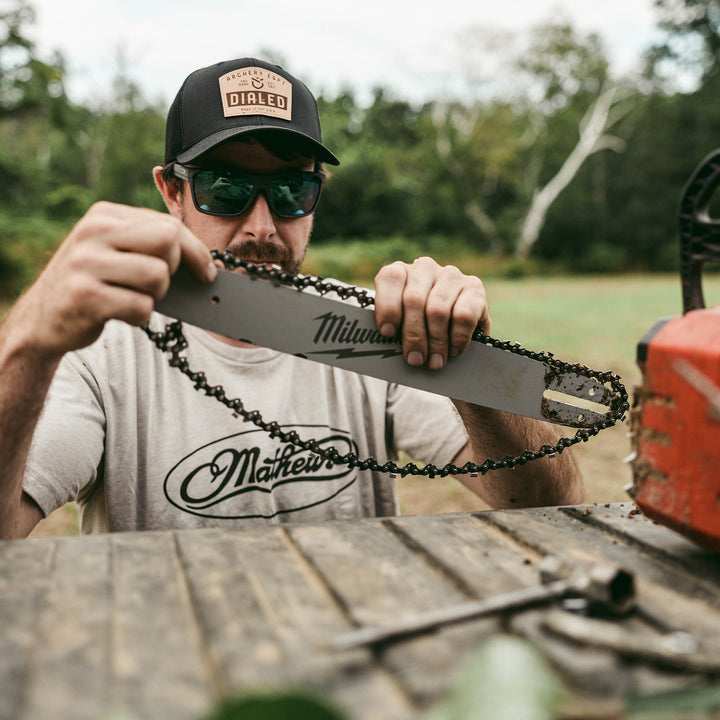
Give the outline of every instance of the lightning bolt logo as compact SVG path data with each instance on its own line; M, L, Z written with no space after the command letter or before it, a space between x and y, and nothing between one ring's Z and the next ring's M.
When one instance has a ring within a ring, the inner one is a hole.
M385 359L402 354L402 350L394 347L387 347L383 349L359 351L354 348L343 348L320 351L311 351L306 355L334 355L338 359L344 359L379 356Z

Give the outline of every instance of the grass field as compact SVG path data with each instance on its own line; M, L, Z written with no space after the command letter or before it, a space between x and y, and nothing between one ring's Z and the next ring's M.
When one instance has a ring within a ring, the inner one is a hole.
M677 276L664 276L562 277L527 278L518 280L487 279L486 284L492 315L492 333L494 337L516 341L528 349L551 351L557 358L570 362L580 362L597 370L610 370L621 375L630 394L640 379L635 363L636 344L659 318L681 313L680 283ZM628 499L623 487L630 479L630 472L623 460L630 452L626 425L619 425L572 449L576 455L583 471L587 502L622 501ZM485 508L481 502L453 479L435 480L409 478L398 481L403 512L407 514L460 511ZM37 529L37 533L74 532L75 523L73 512L64 510ZM710 276L705 285L708 305L720 301L720 276Z

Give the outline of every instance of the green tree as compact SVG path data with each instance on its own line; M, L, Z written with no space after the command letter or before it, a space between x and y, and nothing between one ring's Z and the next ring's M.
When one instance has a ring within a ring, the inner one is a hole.
M487 249L496 254L511 252L513 228L521 212L522 200L521 194L523 157L527 157L528 145L525 132L531 120L524 108L512 102L493 101L488 103L436 103L433 108L434 144L433 149L454 189L457 199L457 208L468 220L472 228L467 234L467 238L477 249ZM503 217L510 218L510 224L503 222Z
M438 153L461 189L473 188L474 196L466 198L464 208L493 249L504 249L523 257L528 255L540 238L550 208L575 178L589 157L605 149L622 149L623 141L608 132L627 111L628 92L611 82L604 48L596 35L581 36L568 24L550 24L535 28L529 43L504 63L512 75L506 76L504 87L515 88L520 80L521 93L504 91L508 97L505 102L480 100L471 105L448 105L436 115ZM492 208L492 197L497 189L506 188L501 208Z
M626 121L628 134L631 139L623 156L608 156L607 217L609 244L627 256L627 264L639 269L673 270L677 268L678 247L677 232L677 212L681 192L695 166L711 151L719 146L720 109L716 101L720 86L720 76L714 75L706 78L696 92L669 94L657 91L644 98Z
M0 13L0 140L0 178L5 189L0 204L12 207L37 207L38 194L47 189L39 182L44 172L50 168L59 139L56 131L62 132L72 121L72 108L65 94L64 87L65 68L61 57L55 56L50 64L37 57L32 43L25 35L25 26L34 20L34 12L23 0L10 9Z
M65 70L63 59L58 54L47 60L41 59L27 36L27 26L34 21L34 12L24 0L20 0L0 14L0 181L4 190L0 200L0 278L3 292L14 292L20 288L52 249L62 232L52 221L54 212L66 204L67 198L63 194L69 179L56 172L58 164L71 148L68 134L78 118L78 111L69 101L64 90Z
M655 0L654 4L658 17L658 27L666 33L665 39L651 48L648 54L649 74L656 79L664 75L663 66L669 65L671 69L677 67L693 70L702 78L716 73L720 64L720 2L716 0Z
M94 189L97 198L125 204L163 209L162 200L154 185L151 172L153 167L163 163L164 149L165 115L164 109L147 102L138 86L130 77L127 60L119 53L117 73L112 84L109 97L103 101L85 135L90 184Z
M412 107L409 103L392 98L385 90L378 88L369 107L360 107L351 92L343 93L333 101L321 98L319 104L324 130L324 138L340 157L341 166L329 170L331 176L315 220L314 236L318 242L333 238L356 238L387 237L397 234L413 234L420 187L414 170L421 141L420 125L423 111Z

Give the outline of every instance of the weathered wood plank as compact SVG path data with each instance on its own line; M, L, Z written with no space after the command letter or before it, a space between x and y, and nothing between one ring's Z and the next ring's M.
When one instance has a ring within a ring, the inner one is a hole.
M19 717L29 719L50 717L65 720L96 720L109 711L109 633L111 621L109 554L109 541L107 536L57 540L55 558L36 628L35 648L28 676L25 705Z
M55 552L55 543L51 541L0 542L0 720L16 720L21 715L32 659L32 654L36 645L36 628L47 586Z
M411 547L383 521L291 527L289 532L303 553L323 577L357 626L388 623L406 614L466 601L469 597L446 572L428 559L423 552ZM468 651L478 645L484 637L500 629L497 621L490 619L463 624L462 631L451 628L388 644L377 651L379 660L401 683L418 710L425 708L448 690Z
M176 553L174 534L167 532L120 534L111 536L113 604L111 675L112 679L111 701L142 719L171 718L178 720L196 718L206 712L212 701L212 680L188 594L185 576Z
M560 672L565 683L581 698L588 700L609 700L619 708L623 698L633 694L641 694L701 685L707 673L692 669L689 656L685 656L685 666L682 653L671 653L669 643L657 642L667 639L656 629L634 616L622 619L585 618L556 608L520 613L511 620L512 630L532 641ZM663 655L651 653L659 647L663 648Z
M720 554L706 550L677 533L645 517L633 503L597 504L580 508L568 507L560 510L588 524L595 526L613 536L619 537L624 543L638 546L650 554L662 557L666 560L673 560L686 571L689 571L705 580L711 580L714 586L720 585ZM720 598L716 596L719 608Z
M598 698L615 701L629 692L672 689L703 679L702 673L669 672L635 655L576 641L547 618L561 611L536 609L497 619L476 620L365 650L333 652L327 642L357 625L389 623L409 613L429 610L537 583L537 561L550 552L578 562L614 561L635 572L642 613L607 625L640 642L669 630L686 630L699 640L702 651L720 658L720 558L633 513L630 502L624 505L494 512L261 528L150 533L0 543L0 720L60 720L104 717L118 705L139 719L167 717L198 720L218 694L271 686L316 689L338 701L354 720L409 720L449 690L458 669L491 633L506 629L532 639L561 671L564 678L597 711Z
M501 631L503 624L496 618L486 618L452 626L401 641L393 642L378 649L378 656L384 667L395 676L411 697L418 712L423 711L439 700L451 689L462 666L487 638Z
M394 519L388 523L406 536L423 553L428 557L428 562L442 568L471 597L486 597L536 584L539 580L535 563L542 557L515 543L512 538L501 533L491 526L480 522L471 514L415 516Z
M370 625L390 621L401 612L420 611L437 607L438 602L462 602L468 597L439 570L428 563L425 556L412 550L381 522L363 523L330 523L323 525L293 526L288 531L303 553L322 575L357 625Z
M322 582L289 540L283 528L249 528L235 532L203 532L201 537L185 534L180 537L181 553L191 579L191 590L199 621L221 678L224 693L259 687L299 687L316 690L332 697L356 719L399 718L410 712L410 706L394 681L373 663L370 652L361 650L334 654L321 647L334 635L349 630L348 621Z
M392 521L451 573L457 574L461 582L479 596L491 596L524 587L534 586L541 582L536 564L544 555L516 541L512 534L503 532L471 515L402 518ZM605 651L587 652L564 641L552 638L538 626L545 610L516 611L502 619L502 627L538 643L550 661L561 670L574 689L597 699L607 694L610 686L617 688L618 662L612 653ZM468 654L472 651L467 642L466 623L456 628L453 647Z
M618 698L626 695L631 684L628 674L620 661L611 651L579 646L565 640L554 637L543 629L541 622L547 610L530 610L516 614L510 619L509 626L511 631L527 639L543 652L547 659L560 673L566 685L581 696L596 701L605 698Z
M708 652L720 652L720 613L717 609L717 584L656 553L644 552L630 546L618 536L609 540L606 532L559 509L536 509L524 511L507 511L477 514L479 520L492 524L510 534L518 541L541 552L560 554L569 559L580 562L611 561L623 566L634 573L639 607L642 612L667 630L682 630L690 633L702 643Z

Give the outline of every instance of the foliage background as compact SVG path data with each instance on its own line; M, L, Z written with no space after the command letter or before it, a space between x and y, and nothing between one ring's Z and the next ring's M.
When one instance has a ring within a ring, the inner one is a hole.
M371 101L361 105L352 87L334 97L319 97L325 140L343 160L333 171L316 215L314 268L346 279L350 274L369 276L385 261L426 253L447 258L474 258L486 273L514 276L549 272L598 273L676 269L675 213L680 190L695 165L719 143L718 0L656 0L659 26L665 31L665 42L648 50L647 63L631 77L611 78L606 53L598 36L581 34L565 24L536 27L529 45L502 58L503 76L494 78L496 90L488 93L488 77L478 76L475 55L484 38L469 30L463 49L467 63L464 103L441 98L417 106L378 87ZM62 56L39 57L26 34L35 17L27 0L15 0L12 9L0 11L0 202L0 294L12 297L27 284L80 215L97 199L162 208L150 172L162 160L165 109L148 102L131 79L127 63L119 55L116 75L107 96L83 107L71 102L64 91L67 74ZM518 252L522 223L539 191L554 177L576 145L589 111L608 89L618 94L600 146L590 153L550 207L529 254ZM692 92L681 92L673 81L678 69L690 67L697 81Z

